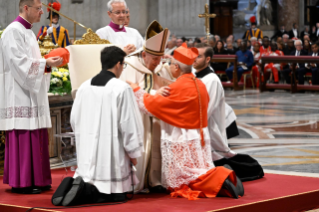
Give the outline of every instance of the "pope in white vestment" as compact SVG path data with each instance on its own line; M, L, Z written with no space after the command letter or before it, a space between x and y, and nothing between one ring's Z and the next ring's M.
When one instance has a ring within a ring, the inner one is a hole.
M124 81L129 81L133 83L137 83L142 89L151 94L155 94L156 90L171 83L167 80L157 75L156 72L161 60L161 56L164 55L165 48L169 33L168 29L163 29L157 21L153 21L146 31L146 40L142 51L138 52L138 56L127 57L125 61L128 65L121 75L120 79ZM160 141L160 125L157 119L149 117L147 114L141 114L142 116L144 127L144 141L145 153L138 159L137 172L138 178L142 181L135 187L138 192L144 188L144 180L147 187L148 186L154 187L161 185L161 164Z

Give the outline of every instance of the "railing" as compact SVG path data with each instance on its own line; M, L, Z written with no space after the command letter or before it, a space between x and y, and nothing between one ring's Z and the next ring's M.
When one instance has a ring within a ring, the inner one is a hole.
M305 56L297 56L299 57L293 56L264 56L260 59L262 60L261 69L262 75L264 72L265 63L290 63L292 67L291 78L291 84L267 84L265 78L263 82L261 76L259 80L260 82L260 91L262 92L271 89L280 89L289 90L293 93L297 92L299 90L312 90L319 91L319 85L298 85L296 81L296 67L297 63L319 63L319 57Z
M211 61L212 62L230 63L233 63L234 65L233 77L233 81L232 83L222 82L224 88L225 87L233 87L235 91L236 90L240 90L242 86L243 85L239 85L238 81L237 68L237 56L235 55L214 55ZM215 71L217 71L216 69Z

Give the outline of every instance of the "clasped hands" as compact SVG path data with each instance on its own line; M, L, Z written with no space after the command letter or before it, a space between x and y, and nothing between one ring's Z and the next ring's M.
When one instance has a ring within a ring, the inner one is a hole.
M123 50L126 54L127 55L128 55L134 52L135 50L136 52L136 48L135 45L131 44L129 44L123 48Z

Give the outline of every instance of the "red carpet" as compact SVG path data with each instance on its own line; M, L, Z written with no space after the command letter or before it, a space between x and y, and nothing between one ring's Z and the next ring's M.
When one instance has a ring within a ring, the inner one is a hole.
M243 211L247 212L254 211L263 212L270 211L274 212L295 211L300 211L313 209L319 206L319 178L302 177L270 174L266 174L264 178L254 181L244 183L245 193L244 197L237 200L229 198L200 199L195 201L191 201L181 198L173 199L169 195L161 194L135 195L134 199L124 204L118 205L94 207L78 209L53 209L44 211L84 211L115 211L119 212L126 211L134 212L141 211L154 211L158 212L167 211L179 212L198 211L223 211L227 212L238 211ZM8 185L2 185L2 177L0 177L0 211L5 212L9 211L14 212L26 211L28 207L54 207L51 203L51 197L65 174L64 168L57 170L52 170L53 182L53 190L37 195L26 195L12 194ZM68 175L71 176L74 174L69 171ZM36 212L41 210L32 210Z

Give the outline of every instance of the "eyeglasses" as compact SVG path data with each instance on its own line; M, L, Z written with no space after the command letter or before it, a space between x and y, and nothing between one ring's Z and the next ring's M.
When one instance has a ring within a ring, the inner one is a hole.
M123 63L123 68L124 70L127 66L127 63Z
M116 12L109 11L112 13L116 15L124 14L122 15L128 14L128 11L124 10L122 11L114 11Z
M38 12L43 11L43 8L41 7L35 7L26 5L29 7L35 8L37 11Z

